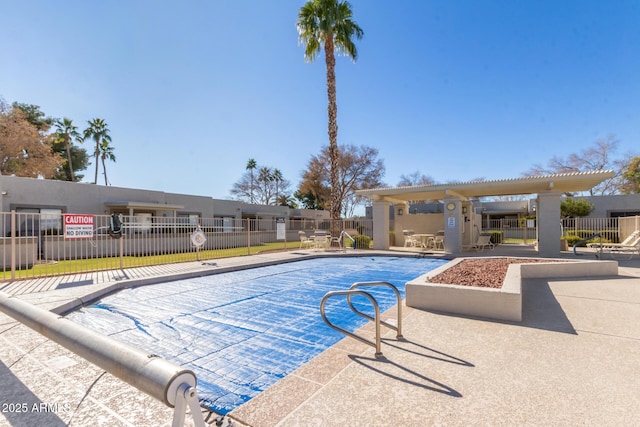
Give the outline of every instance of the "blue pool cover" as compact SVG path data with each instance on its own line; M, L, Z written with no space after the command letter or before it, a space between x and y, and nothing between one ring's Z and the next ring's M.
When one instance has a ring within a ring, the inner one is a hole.
M447 261L419 258L387 257L349 257L313 259L171 282L124 290L69 315L71 320L193 370L197 374L199 395L202 404L220 414L225 414L249 400L344 337L323 322L319 312L320 301L328 291L348 289L355 281L387 281L397 286L404 296L404 283L441 265ZM365 324L367 320L354 314L342 298L331 298L324 309L333 323L352 331ZM374 295L383 311L395 305L395 294L386 288L366 288ZM359 309L366 312L372 307L361 297L362 301L354 301Z

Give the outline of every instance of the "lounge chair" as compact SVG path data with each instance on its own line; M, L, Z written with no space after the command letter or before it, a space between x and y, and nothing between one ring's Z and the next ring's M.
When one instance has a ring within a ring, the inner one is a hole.
M597 249L603 249L606 247L627 246L633 243L640 235L640 230L635 230L625 239L621 242L616 244L617 243L588 243L586 247Z
M640 233L635 235L635 239L626 245L625 242L629 241L626 239L621 243L603 243L600 247L600 244L596 244L598 248L603 252L608 252L613 258L620 256L631 258L636 254L640 254Z
M495 246L491 241L491 234L489 233L480 233L476 242L475 243L470 245L469 248L474 248L478 251L482 251L485 247L489 247L492 251L495 247Z

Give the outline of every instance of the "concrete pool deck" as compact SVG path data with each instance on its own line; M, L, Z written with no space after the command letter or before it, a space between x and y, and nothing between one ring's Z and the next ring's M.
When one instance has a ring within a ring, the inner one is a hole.
M383 328L382 359L374 359L374 349L347 337L229 415L237 426L384 425L634 425L640 422L640 304L640 259L620 260L619 275L601 278L526 279L523 284L523 322L503 322L437 313L403 307L404 341L395 341L395 334ZM65 425L146 426L171 425L172 410L0 313L0 406L0 426ZM302 254L318 255L310 251L297 251L172 265L118 272L105 281L89 277L71 277L0 284L0 289L47 309L71 306L112 288L152 282L169 275L175 278L208 274L213 271L305 258ZM465 252L462 256L536 256L530 249L504 246L493 251ZM373 330L369 324L361 332L371 335ZM564 253L562 258L577 259L572 253ZM393 319L393 309L382 318Z

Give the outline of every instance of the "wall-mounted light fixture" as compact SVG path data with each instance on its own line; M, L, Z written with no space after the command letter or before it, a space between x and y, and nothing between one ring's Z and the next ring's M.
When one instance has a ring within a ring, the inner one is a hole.
M401 216L402 216L404 212L403 208L399 208L398 211L398 215Z
M465 214L467 213L467 207L464 207L463 205L462 209L462 213Z

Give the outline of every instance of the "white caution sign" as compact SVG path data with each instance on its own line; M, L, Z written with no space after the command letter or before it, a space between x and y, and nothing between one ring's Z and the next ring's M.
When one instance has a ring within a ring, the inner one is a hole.
M64 239L90 239L94 237L94 215L84 214L63 214L64 230Z

